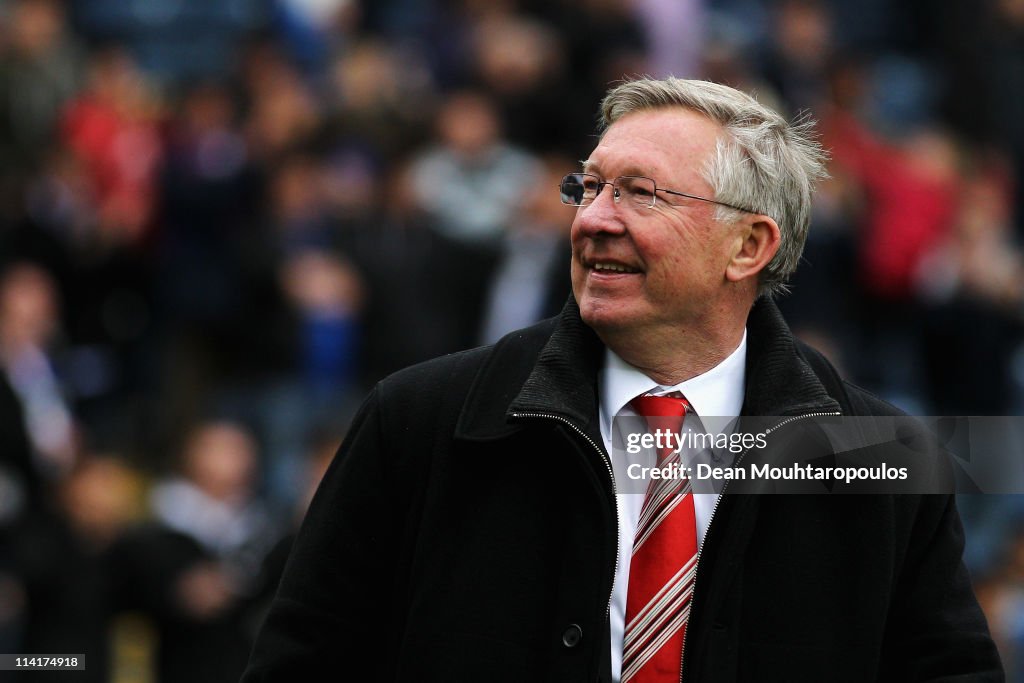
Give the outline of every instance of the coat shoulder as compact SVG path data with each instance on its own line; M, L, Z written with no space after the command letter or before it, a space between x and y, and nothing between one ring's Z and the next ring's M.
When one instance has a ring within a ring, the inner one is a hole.
M904 411L867 390L843 378L835 367L824 354L808 344L797 340L798 353L810 366L829 394L839 402L844 415L853 416L906 416Z
M397 401L410 407L422 407L442 394L457 394L464 398L470 394L479 376L489 367L508 380L518 376L525 379L555 327L556 318L550 318L529 327L511 332L492 345L478 347L442 356L400 370L378 382L377 392L382 402L387 403Z

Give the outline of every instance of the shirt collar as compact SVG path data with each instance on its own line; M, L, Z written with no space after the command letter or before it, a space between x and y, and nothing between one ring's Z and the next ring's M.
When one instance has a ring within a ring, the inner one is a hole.
M683 394L690 403L698 416L737 417L743 406L746 372L747 333L745 329L741 341L735 350L716 366L704 373L673 386L659 385L637 368L629 364L612 351L606 347L600 379L600 418L602 435L610 436L612 419L625 409L633 414L628 405L633 398L644 393L659 395L677 391Z

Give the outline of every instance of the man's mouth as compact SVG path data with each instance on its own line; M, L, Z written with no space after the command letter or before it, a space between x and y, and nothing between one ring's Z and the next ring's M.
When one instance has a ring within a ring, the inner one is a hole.
M619 273L632 274L642 272L638 269L616 263L602 262L596 262L591 264L592 269L598 272Z

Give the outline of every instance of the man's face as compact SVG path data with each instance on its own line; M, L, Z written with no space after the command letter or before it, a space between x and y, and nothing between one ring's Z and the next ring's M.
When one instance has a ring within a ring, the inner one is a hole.
M726 289L725 271L738 239L736 230L714 220L715 204L658 192L654 208L633 206L624 198L616 205L611 188L606 186L592 204L578 209L571 231L573 256L571 269L573 289L583 320L600 334L624 331L654 340L714 316L716 307ZM586 163L586 171L609 181L623 175L641 175L653 178L659 187L714 199L714 192L700 173L713 153L722 128L708 118L681 107L629 113L610 126ZM625 268L627 272L611 270L606 266Z

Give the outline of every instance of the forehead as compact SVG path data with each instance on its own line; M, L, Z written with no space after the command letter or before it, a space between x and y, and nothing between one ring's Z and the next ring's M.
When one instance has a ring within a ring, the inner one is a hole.
M607 177L622 175L646 175L658 180L700 178L706 163L710 159L722 130L720 125L703 115L680 106L633 112L622 117L608 128L584 165L586 170Z

